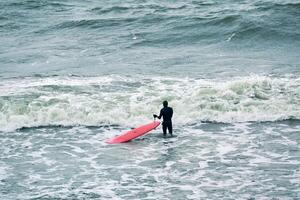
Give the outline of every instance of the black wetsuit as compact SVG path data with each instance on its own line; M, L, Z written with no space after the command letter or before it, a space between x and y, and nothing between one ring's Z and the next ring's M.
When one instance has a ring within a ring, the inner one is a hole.
M158 117L160 120L162 116L163 118L162 126L163 130L163 134L166 135L166 130L168 129L169 132L172 136L172 123L173 109L170 107L165 107L160 110L160 115Z

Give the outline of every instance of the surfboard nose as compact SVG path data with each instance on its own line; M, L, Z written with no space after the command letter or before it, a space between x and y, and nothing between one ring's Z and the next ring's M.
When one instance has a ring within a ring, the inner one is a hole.
M108 144L113 144L113 140L111 139L107 140L104 142Z

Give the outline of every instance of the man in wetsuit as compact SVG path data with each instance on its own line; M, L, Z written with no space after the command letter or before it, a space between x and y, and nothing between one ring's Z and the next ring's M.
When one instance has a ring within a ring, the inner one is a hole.
M166 101L163 102L163 107L160 111L160 115L158 117L155 113L153 116L155 118L161 119L162 116L163 118L162 126L163 132L164 138L166 135L167 128L168 130L170 135L172 136L172 123L173 109L170 107L168 107L168 102Z

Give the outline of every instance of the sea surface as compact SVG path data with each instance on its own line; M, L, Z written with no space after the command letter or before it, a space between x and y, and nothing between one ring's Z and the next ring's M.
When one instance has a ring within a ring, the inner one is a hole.
M222 1L210 0L165 1L151 0L88 0L84 1L74 0L0 0L0 200L87 200L91 199L150 200L219 199L234 200L238 199L257 200L300 200L300 0L226 0ZM175 137L162 138L161 126L148 134L127 143L115 145L105 144L106 140L134 127L151 122L153 113L158 114L165 99L174 110L173 124Z

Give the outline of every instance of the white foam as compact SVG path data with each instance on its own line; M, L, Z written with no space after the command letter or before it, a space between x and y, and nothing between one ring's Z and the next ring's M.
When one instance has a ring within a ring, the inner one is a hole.
M95 126L103 124L115 124L127 126L133 126L152 120L152 113L158 113L163 100L168 100L174 109L174 122L177 124L196 123L200 121L211 121L231 123L253 121L273 121L294 118L300 118L300 107L299 103L300 95L300 79L276 78L261 76L238 77L234 79L222 81L186 78L162 77L144 77L144 79L124 76L104 76L100 77L55 77L0 80L0 131L11 131L23 127L55 125L73 126L80 125L86 126L90 125Z
M221 156L233 151L236 149L234 146L228 143L222 142L223 143L219 143L216 149L217 149L217 150Z

